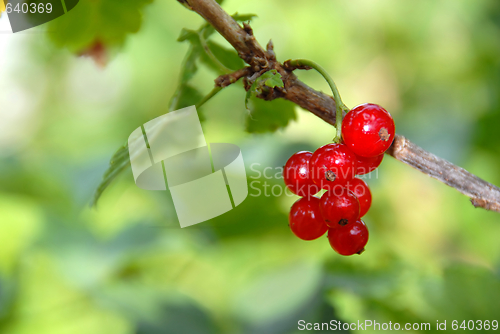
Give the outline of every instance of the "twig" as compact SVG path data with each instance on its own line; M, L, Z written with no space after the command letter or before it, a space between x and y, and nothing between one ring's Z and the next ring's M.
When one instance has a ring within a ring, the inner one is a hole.
M248 67L247 67L240 69L232 73L222 75L215 79L215 84L217 87L221 87L223 88L228 86L236 82L241 78L252 74L252 70Z
M266 52L255 39L249 25L242 27L233 19L213 0L178 0L199 14L217 30L238 52L239 56L250 65L251 70L257 72L263 69L276 69L282 76L285 88L282 92L277 91L275 98L284 98L311 112L328 123L335 126L335 116L336 104L332 97L311 88L300 81L293 73L294 68L285 66L277 62L271 45L270 52ZM471 199L472 205L500 213L500 189L465 170L424 150L400 135L396 135L395 139L390 149L386 153L398 160L454 188Z
M222 9L216 1L212 0L198 0L194 1L188 0L177 0L188 7L200 15L216 29L239 53L240 57L250 65L255 65L252 63L259 61L256 59L265 59L266 55L264 50L257 42L253 36L246 31L228 14Z
M451 163L431 153L424 150L401 135L397 135L391 147L387 153L391 155L395 158L411 166L425 174L442 182L456 189L465 195L471 198L472 204L476 207L481 207L488 210L500 212L500 189L476 176L466 170Z

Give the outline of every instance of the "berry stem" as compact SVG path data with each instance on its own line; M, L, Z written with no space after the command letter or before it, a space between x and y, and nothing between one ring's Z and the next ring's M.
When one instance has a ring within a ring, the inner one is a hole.
M205 103L218 93L218 92L223 89L220 87L214 87L210 92L210 93L205 96L205 97L199 102L194 106L198 109L199 108Z
M310 60L304 59L297 59L293 60L288 60L287 62L289 66L299 68L309 67L314 69L322 75L328 83L332 91L334 99L336 103L336 137L332 140L336 143L340 143L342 137L341 134L343 111L349 112L349 110L342 101L340 94L336 85L331 76L327 73L325 69L315 62Z

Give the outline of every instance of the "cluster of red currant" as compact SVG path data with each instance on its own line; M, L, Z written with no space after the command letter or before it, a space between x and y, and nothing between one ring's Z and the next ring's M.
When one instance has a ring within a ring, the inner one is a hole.
M303 197L292 205L289 217L290 228L295 235L304 240L313 240L327 233L330 244L337 253L344 255L362 254L368 239L368 231L366 225L360 218L366 214L370 207L372 199L367 183L354 176L366 174L376 169L382 161L384 152L390 147L395 135L395 126L392 116L383 108L374 104L363 104L348 112L342 122L342 141L338 143L331 143L317 149L314 153L303 151L292 155L285 165L284 182L293 193ZM314 196L322 189L326 190L320 198Z

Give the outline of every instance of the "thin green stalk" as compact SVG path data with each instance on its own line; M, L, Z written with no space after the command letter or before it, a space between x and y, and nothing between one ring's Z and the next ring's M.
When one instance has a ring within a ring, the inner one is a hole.
M294 60L289 60L288 62L290 66L299 68L305 66L310 67L314 69L322 75L328 83L332 91L336 105L336 135L333 141L337 143L341 142L341 129L342 125L343 111L349 112L349 110L342 101L337 87L335 83L325 69L318 64L313 61L305 59L298 59Z
M217 57L213 54L208 45L203 35L204 33L204 29L203 29L198 32L200 43L208 57L215 63L224 74L230 73L232 71L231 70L221 63Z
M198 109L199 108L214 96L223 88L220 87L214 87L211 92L207 95L199 102L194 106Z

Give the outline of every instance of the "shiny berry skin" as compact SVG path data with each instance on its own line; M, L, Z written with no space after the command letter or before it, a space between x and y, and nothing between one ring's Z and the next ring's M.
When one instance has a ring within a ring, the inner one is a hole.
M378 155L380 156L366 158L366 157L357 156L357 166L356 175L362 175L367 174L379 167L379 166L383 160L384 154Z
M331 189L334 185L341 184L352 179L355 175L357 164L357 159L354 153L344 145L331 143L323 146L319 148L314 152L310 162L310 172L312 180L323 189Z
M326 224L330 228L335 228L346 225L349 223L355 222L360 216L360 205L356 196L349 190L343 187L334 187L334 189L323 194L320 200L320 211Z
M342 136L345 143L355 154L364 157L374 157L383 154L390 146L394 140L395 132L395 125L392 116L383 108L375 104L364 104L356 107L347 113L342 123Z
M292 231L298 238L305 240L313 240L318 238L325 234L328 229L321 215L319 208L319 199L313 196L308 198L301 198L292 205L289 216L289 224Z
M347 225L338 227L338 228L328 230L328 238L331 246L338 254L346 256L356 254L360 254L363 252L369 236L368 230L364 222L360 218L354 222Z
M357 178L352 179L354 180L349 181L346 185L347 188L354 193L358 200L360 205L360 213L359 217L363 217L368 211L371 205L372 199L371 191L364 180Z
M314 183L310 177L309 162L312 156L312 152L302 151L294 154L289 158L284 168L284 181L287 187L295 194L304 197L315 195L320 190L319 186Z

